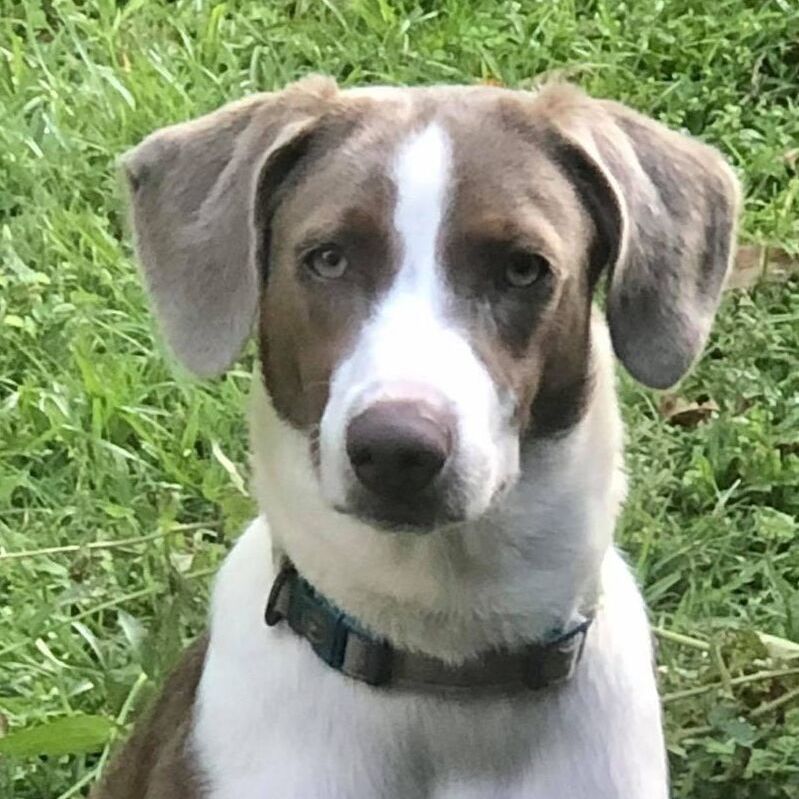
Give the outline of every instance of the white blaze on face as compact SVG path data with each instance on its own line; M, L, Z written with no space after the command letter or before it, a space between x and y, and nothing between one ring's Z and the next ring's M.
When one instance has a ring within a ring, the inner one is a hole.
M447 316L447 289L438 252L452 169L450 142L441 126L432 123L403 142L396 154L391 172L398 192L393 224L401 247L400 268L389 291L380 300L360 334L354 351L337 369L332 378L329 401L321 422L320 451L322 488L329 502L343 506L348 488L355 479L345 454L345 427L354 416L379 399L421 400L447 406L454 412L457 428L456 448L447 469L454 469L465 492L463 509L468 517L484 511L498 487L516 474L518 467L518 444L509 424L509 410L502 405L495 384L468 342L468 331L461 330Z

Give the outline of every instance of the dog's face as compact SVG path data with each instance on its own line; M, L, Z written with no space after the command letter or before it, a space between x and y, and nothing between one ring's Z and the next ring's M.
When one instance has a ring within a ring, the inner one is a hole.
M266 218L257 227L270 230L269 252L259 262L267 270L260 302L260 346L265 384L280 416L299 429L318 430L317 466L324 495L333 506L383 524L424 526L476 516L516 477L521 436L567 428L585 399L591 282L606 254L590 256L598 232L574 187L551 156L532 149L523 137L536 135L502 123L496 100L451 105L436 97L409 107L402 95L397 102L343 110L353 128L322 133L308 145L301 168L283 184L284 197L272 212L265 196L258 207ZM483 124L497 114L496 126Z
M192 123L156 133L128 158L139 251L168 336L183 361L200 373L216 372L236 355L256 313L262 376L273 405L283 423L303 432L321 491L331 506L382 527L424 529L479 516L516 481L524 440L559 435L578 422L591 396L591 294L604 269L610 273L608 312L614 347L630 371L648 385L669 385L687 369L704 342L729 261L737 198L735 181L715 152L614 105L590 100L569 87L553 87L537 95L484 88L448 88L338 92L330 82L300 83L280 95L262 95Z

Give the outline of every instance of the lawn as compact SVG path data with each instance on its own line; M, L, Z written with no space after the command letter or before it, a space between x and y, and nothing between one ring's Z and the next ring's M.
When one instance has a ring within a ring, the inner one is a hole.
M595 94L614 97L721 147L738 170L747 189L742 239L799 252L799 5L796 0L691 2L684 0L533 2L445 0L270 0L266 2L0 1L0 722L0 796L4 799L63 799L83 795L121 733L186 640L202 629L209 578L254 508L246 494L247 464L243 409L250 379L252 352L224 379L200 385L175 372L155 337L133 261L113 162L119 154L158 125L188 118L252 91L273 88L312 70L333 74L341 84L493 81L525 88L538 73L560 70ZM682 401L715 403L717 409L666 419L661 397L622 377L632 491L618 536L641 578L657 631L675 797L770 799L799 798L799 658L789 652L799 640L799 281L795 278L728 293L708 353L679 391ZM761 634L775 636L783 657L764 647Z

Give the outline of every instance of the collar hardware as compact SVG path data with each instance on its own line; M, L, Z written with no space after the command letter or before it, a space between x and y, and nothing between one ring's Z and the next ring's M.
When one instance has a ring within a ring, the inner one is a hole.
M433 657L394 648L385 640L371 635L353 619L319 593L288 563L281 568L272 586L265 611L265 623L274 626L284 621L298 635L308 641L316 655L329 666L352 678L372 685L450 693L480 690L510 692L523 689L538 690L565 682L572 677L581 658L587 633L593 618L588 617L567 632L550 641L528 645L517 651L491 650L455 666Z
M372 685L380 685L387 681L390 674L391 648L385 641L373 637L358 628L354 621L319 594L307 581L300 577L293 566L289 564L283 567L277 576L271 589L265 613L265 621L268 626L273 626L285 620L293 631L308 641L316 654L329 666L349 676Z

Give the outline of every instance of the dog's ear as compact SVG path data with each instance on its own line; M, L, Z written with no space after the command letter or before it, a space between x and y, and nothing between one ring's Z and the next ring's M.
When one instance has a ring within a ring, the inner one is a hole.
M285 174L289 158L298 151L296 143L321 115L338 92L334 81L316 77L297 82L282 92L261 94L228 105L204 117L156 131L121 159L129 187L137 253L161 328L174 353L189 370L204 377L219 374L237 357L252 328L257 306L259 276L254 257L253 203L257 182L260 194L271 183L263 177L272 172Z
M617 103L591 99L572 86L555 85L544 88L534 101L541 116L556 130L555 147L562 166L571 173L581 194L587 199L606 242L605 253L610 271L606 310L614 349L630 373L643 384L661 389L676 383L691 366L706 342L732 257L739 203L739 186L733 172L715 149L665 127Z

